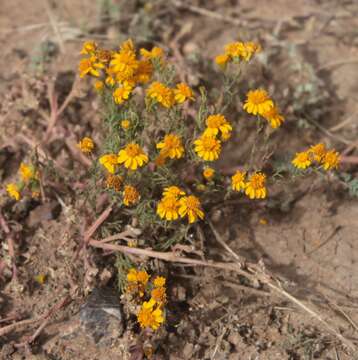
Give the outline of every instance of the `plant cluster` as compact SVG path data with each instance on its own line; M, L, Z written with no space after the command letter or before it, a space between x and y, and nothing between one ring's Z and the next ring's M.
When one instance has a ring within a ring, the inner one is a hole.
M126 292L135 306L135 312L138 322L143 330L149 328L155 331L164 323L164 308L166 301L166 279L161 276L157 276L150 282L150 275L144 270L138 270L134 268L130 268L127 274L127 283Z
M29 195L33 198L37 199L40 195L39 173L38 172L34 165L30 164L21 163L18 171L19 177L18 181L14 183L9 183L6 185L6 189L9 196L19 202L22 196Z

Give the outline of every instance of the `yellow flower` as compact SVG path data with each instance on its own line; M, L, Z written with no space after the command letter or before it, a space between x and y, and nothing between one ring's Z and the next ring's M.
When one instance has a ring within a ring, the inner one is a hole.
M228 134L232 131L232 127L225 117L223 115L219 114L214 114L216 115L210 115L206 120L207 129L204 132L205 135L212 136L216 136L220 130L222 134Z
M105 82L108 86L113 87L114 87L116 83L115 74L112 70L111 68L107 68L106 71L106 75Z
M324 170L326 170L337 169L340 161L340 157L339 153L334 150L331 150L326 153L322 161Z
M161 104L163 106L167 108L169 108L173 106L175 101L174 94L173 90L167 87L163 84L159 82L153 82L149 87L147 90L147 96Z
M201 208L201 204L199 199L195 196L193 195L189 195L191 196L186 196L182 197L179 201L180 204L179 213L182 218L186 216L188 216L189 223L191 223L195 222L198 218L203 219L204 217L204 213Z
M140 199L140 195L138 191L134 187L130 185L126 185L124 188L123 201L124 205L128 206L136 204L139 200Z
M261 45L253 42L245 42L243 45L241 56L245 61L249 61L254 54L260 52L261 50Z
M164 140L156 145L157 149L161 149L161 153L166 157L168 157L172 159L176 158L178 159L182 157L184 153L184 148L180 137L174 134L169 134L164 137Z
M31 197L34 199L39 199L40 195L40 191L35 191L37 190L33 191L32 190Z
M157 276L153 281L153 285L156 287L164 287L166 283L166 281L165 277L159 276Z
M144 60L138 62L138 68L134 78L136 81L136 82L140 83L145 84L149 82L152 76L153 72L153 66L150 61Z
M106 182L106 186L107 188L111 188L118 192L120 189L123 182L123 177L118 175L109 174L107 177Z
M214 176L215 172L215 170L213 168L209 167L205 167L203 173L204 178L208 180L209 180Z
M216 56L215 60L216 64L220 66L221 68L225 68L227 64L231 59L229 55L225 54L221 54L217 56Z
M93 151L94 147L94 143L92 139L88 137L84 137L77 145L77 146L82 152L86 154L90 154Z
M114 73L119 74L122 79L128 79L133 77L139 66L139 62L136 58L136 55L132 46L132 45L127 47L122 45L121 50L118 52L114 53L112 59L110 63L111 68Z
M184 83L180 83L176 85L176 89L174 89L175 101L179 104L183 103L184 101L188 99L193 100L195 99L194 96L192 89L186 84Z
M127 280L129 284L127 286L127 292L132 293L138 293L140 297L144 296L145 292L145 288L147 284L150 277L146 271L144 270L137 271L135 268L130 268L127 274Z
M129 128L131 124L129 120L127 119L125 119L121 121L121 127L125 130L129 129Z
M151 299L147 302L143 302L142 306L138 314L137 315L137 319L139 323L142 328L147 328L149 327L153 329L153 330L157 330L164 321L162 310L159 308L155 308L156 303L154 299Z
M178 187L176 186L172 186L164 188L163 195L163 197L172 196L176 198L177 198L182 195L185 195L185 192Z
M312 155L314 161L321 163L325 156L327 152L327 150L324 144L323 143L319 143L319 144L313 146L312 145L308 151L308 153Z
M141 270L137 272L137 282L142 283L144 285L146 285L150 277L146 271L145 270Z
M20 166L19 171L21 179L26 183L27 182L33 178L36 178L36 176L32 167L27 165L23 163L21 163Z
M240 57L244 51L244 44L241 42L234 42L232 43L228 43L225 47L225 54L231 57Z
M239 191L245 189L246 185L245 179L246 175L246 172L240 171L239 170L232 176L231 181L232 189L236 191Z
M259 90L250 90L247 94L247 98L243 107L249 114L258 115L256 114L263 115L266 113L274 106L273 101L269 98L268 94L265 90L261 89L257 89Z
M113 175L116 169L116 165L118 164L118 156L114 154L108 154L101 156L99 159L100 164L101 164Z
M100 73L98 69L103 69L104 67L103 63L97 62L97 58L95 56L91 56L91 57L87 59L83 59L80 61L79 68L80 77L82 78L88 74L97 77L101 76L100 75Z
M13 183L8 183L6 187L6 191L8 192L9 196L13 198L17 201L19 201L21 196L17 185Z
M131 268L131 270L130 268L127 274L127 281L132 282L137 282L137 270L135 268Z
M246 61L249 61L254 54L262 50L260 45L253 42L232 42L234 43L230 43L225 46L225 51L226 55L227 55L234 58L241 58Z
M231 132L227 132L229 133L222 133L221 138L222 141L224 142L230 139L231 137Z
M292 163L296 168L301 169L305 169L310 166L312 162L308 151L306 151L302 152L296 153L295 157L292 161Z
M262 198L260 199L266 198L267 194L267 190L265 186L266 179L266 175L260 172L256 172L250 176L250 178L246 185L245 194L251 199L257 199Z
M198 155L200 157L206 161L213 161L217 159L218 159L219 155L221 151L221 142L213 136L209 136L205 134L203 134L200 138L194 141L195 147L195 151Z
M124 149L120 150L118 154L118 163L120 164L124 163L124 166L129 169L134 170L135 170L139 167L141 167L148 162L148 156L147 156L139 145L134 143L130 143L126 145Z
M275 106L273 106L263 113L262 116L270 123L271 127L275 129L281 126L285 119L284 118L279 112L277 107Z
M96 82L95 80L94 87L97 92L98 92L102 91L104 87L104 82L99 80L97 80Z
M159 306L162 306L166 301L166 291L165 287L155 287L151 292L151 298L157 302Z
M157 213L162 219L164 218L169 221L176 220L179 216L178 212L179 206L179 202L176 197L172 196L164 196L160 201L158 204L157 209Z
M146 59L163 59L164 55L164 52L161 48L157 47L153 47L151 51L149 51L143 48L140 49L140 54Z
M128 82L124 82L121 87L116 88L116 89L113 93L113 97L115 101L117 104L121 104L126 100L128 100L129 96L130 96L133 89L133 88Z
M87 55L93 55L97 49L97 43L96 43L93 41L86 41L83 45L83 47L80 53L80 54Z

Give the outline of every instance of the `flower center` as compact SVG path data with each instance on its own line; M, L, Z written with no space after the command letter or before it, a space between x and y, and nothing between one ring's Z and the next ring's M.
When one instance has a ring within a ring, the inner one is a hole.
M170 148L174 148L179 147L180 143L180 142L179 138L174 135L170 136L167 136L165 140L165 143L166 147Z
M200 204L197 198L193 196L189 196L187 199L186 204L188 209L189 209L193 210L198 208Z
M210 128L217 128L221 126L224 122L222 118L218 116L212 116L207 119L207 126Z
M215 138L211 137L203 137L202 140L202 144L203 148L207 151L213 151L217 146L217 140Z
M141 154L140 147L136 144L128 144L126 148L126 152L128 156L133 158L134 157L135 157Z
M251 179L250 178L250 183L253 188L256 189L256 190L264 187L265 180L265 176L264 176L260 174L256 174L258 175L253 175Z

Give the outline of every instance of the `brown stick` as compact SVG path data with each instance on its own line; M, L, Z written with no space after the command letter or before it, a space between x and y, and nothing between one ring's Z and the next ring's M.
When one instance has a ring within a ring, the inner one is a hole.
M358 164L358 156L341 156L340 161L341 163Z
M86 249L92 236L98 228L106 219L109 215L112 210L112 206L108 206L90 227L87 231L85 231L82 244L78 247L72 259L73 262L78 256L83 249Z
M257 280L251 274L244 270L240 269L240 266L234 263L227 263L208 261L193 259L180 256L177 255L173 252L160 252L147 249L134 248L121 245L109 244L96 240L90 240L89 245L94 247L103 249L107 250L118 251L126 254L130 254L140 256L151 257L160 259L164 261L175 262L184 264L188 264L192 266L204 266L222 269L236 272L252 280Z

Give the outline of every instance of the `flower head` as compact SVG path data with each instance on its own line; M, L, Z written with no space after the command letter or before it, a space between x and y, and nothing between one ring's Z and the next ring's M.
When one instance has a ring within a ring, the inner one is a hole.
M321 163L325 156L327 152L327 150L324 144L322 143L320 143L313 146L312 145L308 151L308 152L313 158L313 160L319 163Z
M153 285L156 287L164 287L166 283L166 278L161 276L157 276L153 281Z
M302 152L296 153L296 155L294 159L293 158L292 163L296 168L301 169L305 169L309 167L312 163L311 156L310 158L310 153L307 151Z
M193 195L188 195L190 196L185 196L180 199L179 202L180 204L179 213L182 218L186 216L188 217L189 223L191 223L195 222L198 218L203 219L204 217L204 213L202 210L200 201L197 197Z
M30 180L37 177L32 166L27 165L23 163L21 163L20 166L19 171L21 179L26 183Z
M139 201L140 197L140 195L136 188L130 185L126 185L124 188L123 197L123 204L127 206L134 205Z
M20 192L18 187L17 185L13 183L8 183L6 187L6 190L10 197L14 198L17 201L19 201L21 196L20 197Z
M118 156L114 154L106 154L102 156L99 159L100 164L101 164L112 174L114 174L116 167L118 163Z
M77 145L77 146L82 152L86 154L90 154L93 151L94 147L94 143L92 139L88 137L84 137Z
M135 75L135 81L139 83L145 84L149 82L152 76L153 72L153 66L151 62L147 60L140 60L138 64L138 68Z
M161 306L165 304L166 300L166 291L165 287L155 287L151 292L151 298L157 302L159 306Z
M149 87L147 90L147 96L156 101L166 108L170 108L174 105L175 99L173 90L167 87L163 84L159 82L153 82Z
M97 92L101 92L104 88L104 82L99 80L96 80L94 83L94 88Z
M129 40L121 45L120 51L113 54L110 64L113 72L119 75L117 79L127 80L132 78L135 74L139 66L139 62L136 58L136 55L134 49L133 43Z
M127 292L132 293L138 293L139 297L143 297L145 292L145 288L148 282L150 277L146 271L144 270L138 270L134 268L130 268L127 274L127 281L128 283L127 288Z
M221 151L221 142L215 137L210 135L204 134L201 137L194 141L195 149L195 151L198 155L200 157L206 161L212 161L217 160L219 156Z
M225 53L228 57L242 59L246 61L249 61L254 54L260 51L261 51L261 47L259 44L252 42L238 42L240 41L236 42L230 43L225 46Z
M271 127L275 129L281 126L285 119L284 118L279 112L277 107L275 106L274 106L270 108L265 112L262 115L269 123Z
M142 167L144 165L148 162L148 156L147 156L139 145L134 143L130 143L126 145L124 149L120 150L118 154L118 163L120 164L124 163L125 167L132 170L136 170L138 167Z
M169 134L164 137L164 140L156 145L157 149L161 149L161 153L166 157L168 157L172 159L176 158L178 159L182 157L184 153L184 148L180 137L174 134Z
M117 192L120 191L121 186L123 182L123 177L119 175L108 174L106 181L106 187L112 189L113 189Z
M245 179L246 175L246 172L238 170L232 177L231 180L232 189L236 191L240 191L244 189L245 189L246 185Z
M340 161L340 156L338 152L334 150L331 150L326 153L322 161L324 170L326 170L337 169Z
M93 55L97 49L98 45L93 41L86 41L83 45L82 49L80 53L80 54L85 55Z
M99 77L100 75L99 69L103 69L104 67L103 63L98 62L97 58L95 56L91 56L90 58L83 59L80 61L79 68L80 77L82 78L87 75L91 75L95 77Z
M245 190L245 194L251 199L257 199L262 198L260 199L266 198L267 194L267 190L265 186L266 179L266 175L260 172L256 172L250 176L249 180L246 185Z
M215 60L216 64L220 66L220 67L224 69L226 66L228 62L230 62L231 59L229 55L225 54L219 54L221 55L216 56Z
M113 97L115 101L118 104L122 104L126 99L127 101L132 92L133 88L128 82L124 82L121 86L116 88L113 93Z
M184 83L180 83L176 85L176 89L174 89L174 94L176 103L180 104L184 102L188 99L193 100L195 99L194 96L192 89L186 84Z
M127 119L123 119L125 120L122 120L120 124L121 126L124 130L128 130L130 128L131 122Z
M257 115L258 114L263 116L266 113L274 106L273 101L269 98L268 94L265 90L261 89L256 89L258 90L250 90L247 94L247 98L243 107L249 114Z
M204 130L204 134L211 136L216 136L220 130L222 134L228 134L232 131L232 127L225 117L223 115L219 114L214 114L216 115L211 115L206 119L206 123L207 127L205 131Z
M215 171L213 168L209 167L205 167L203 171L203 177L208 180L212 179L213 175L214 177Z
M127 276L127 281L132 282L138 282L144 284L142 285L146 285L150 277L146 271L145 270L141 270L139 271L134 268L130 268L128 273Z
M185 195L185 192L183 190L176 186L172 186L164 188L163 195L163 197L172 196L177 198L182 195Z
M178 211L179 209L179 203L178 199L174 196L164 196L159 202L157 208L157 213L163 220L163 218L169 221L175 220L178 219L179 215Z
M155 307L156 303L154 299L150 299L148 302L144 302L138 314L137 315L137 319L139 323L142 328L147 328L149 327L153 329L153 330L157 330L164 321L162 311L159 307Z
M162 59L164 56L164 50L158 47L153 47L151 51L147 50L143 48L140 49L140 54L146 59Z

